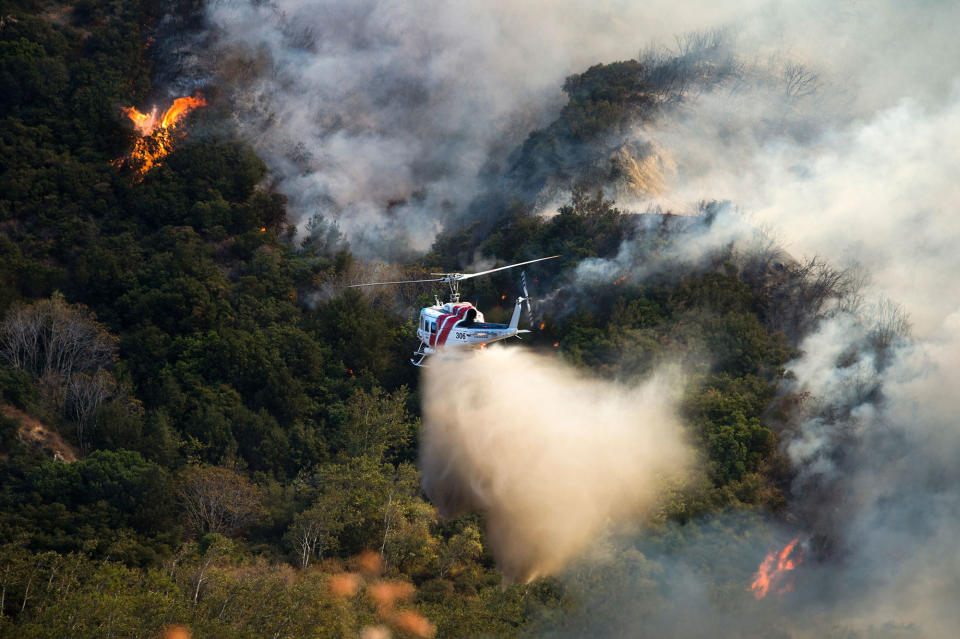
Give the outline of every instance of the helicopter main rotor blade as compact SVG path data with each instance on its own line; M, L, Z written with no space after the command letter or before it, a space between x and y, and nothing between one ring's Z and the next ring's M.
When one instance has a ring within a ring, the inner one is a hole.
M532 263L556 258L561 256L559 255L555 255L553 256L545 257L500 267L476 273L462 274L455 279L462 280L467 279L490 273L515 267Z
M443 278L437 278L435 279L412 280L404 281L378 282L349 285L346 287L359 287L381 285L391 285L413 283L438 282L446 280Z
M381 282L365 283L350 285L346 287L358 287L382 285L394 285L412 283L445 282L452 284L467 279L519 266L560 257L559 255L555 255L500 267L476 273L461 274L459 273L436 273L432 275L442 275L443 277L428 279L400 281Z

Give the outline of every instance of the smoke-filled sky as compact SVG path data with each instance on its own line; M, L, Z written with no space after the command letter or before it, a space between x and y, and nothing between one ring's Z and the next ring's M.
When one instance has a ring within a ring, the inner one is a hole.
M461 212L531 129L549 123L563 104L562 78L596 63L633 58L650 46L670 47L675 36L696 29L723 28L744 68L779 69L798 63L816 77L816 92L786 100L765 85L724 86L692 96L678 109L632 132L632 138L654 141L676 168L653 203L690 210L698 199L729 199L739 214L722 218L682 254L687 260L761 226L797 258L819 255L841 268L857 262L870 275L860 310L836 309L799 345L804 354L790 364L792 392L810 392L814 400L780 435L799 473L789 501L801 516L793 523L828 529L837 548L833 560L808 561L792 595L757 603L742 618L778 619L779 636L950 636L960 625L956 603L960 577L956 540L960 525L960 399L955 390L960 374L960 76L960 2L730 2L493 2L477 3L278 0L271 2L212 2L208 8L211 73L231 98L240 129L260 151L301 226L316 213L337 221L362 257L385 259L427 246L448 217ZM647 636L673 627L673 636L701 636L705 627L728 635L757 630L715 602L705 585L698 543L732 534L724 528L651 561L679 576L656 610L627 602L641 599L640 579L618 581L625 604L590 618L591 634ZM913 326L913 338L876 347L875 333L886 299L902 305ZM625 246L618 260L585 263L582 273L634 267L636 252ZM758 547L743 554L745 567L771 549ZM737 539L768 539L748 525Z

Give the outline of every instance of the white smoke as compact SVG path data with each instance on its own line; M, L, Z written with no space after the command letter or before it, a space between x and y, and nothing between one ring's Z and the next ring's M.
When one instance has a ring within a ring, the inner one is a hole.
M240 129L267 162L279 190L290 197L289 213L302 229L315 214L337 221L361 256L385 259L427 247L451 213L460 212L476 194L484 174L494 174L531 129L550 121L563 103L562 78L596 63L633 58L651 43L670 45L675 34L721 26L737 34L745 65L771 67L797 59L830 88L820 113L838 122L869 116L909 96L923 104L940 102L948 92L960 50L951 28L960 12L954 2L907 5L890 2L838 6L830 2L777 2L762 0L717 3L537 1L518 4L503 0L463 5L429 0L413 3L364 0L216 0L207 5L208 34L189 59L231 99ZM699 105L695 122L743 130L769 129L771 102L716 95L716 118L706 118L704 105ZM742 138L726 150L739 153L745 149ZM714 169L723 163L707 160Z
M674 138L675 157L682 157L686 148L696 147L698 154L711 147L722 160L700 174L681 176L672 195L676 199L693 199L712 193L713 197L731 200L786 242L789 250L798 255L818 254L839 265L859 263L870 273L875 289L907 306L915 326L923 333L933 328L955 309L960 296L954 273L960 272L960 254L955 243L960 234L960 188L956 167L960 165L960 93L954 93L946 103L928 107L908 98L871 116L824 132L812 145L782 140L739 156L731 152L728 140Z

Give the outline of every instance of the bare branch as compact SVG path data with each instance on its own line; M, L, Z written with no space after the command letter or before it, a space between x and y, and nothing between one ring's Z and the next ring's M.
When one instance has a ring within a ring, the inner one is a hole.
M198 536L208 533L236 534L256 519L262 513L261 492L259 488L238 472L225 467L189 467L182 475L177 491L179 501L186 515L188 529Z

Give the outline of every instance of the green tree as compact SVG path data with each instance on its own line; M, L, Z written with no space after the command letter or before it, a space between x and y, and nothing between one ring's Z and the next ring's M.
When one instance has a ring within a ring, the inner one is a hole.
M386 393L377 386L370 393L357 388L347 401L346 416L339 430L337 448L348 457L368 457L375 460L382 460L387 452L404 446L410 441L417 429L417 422L407 412L408 392L405 386L392 393Z

